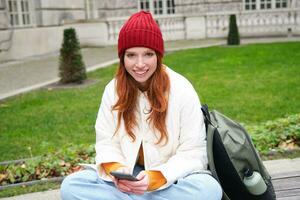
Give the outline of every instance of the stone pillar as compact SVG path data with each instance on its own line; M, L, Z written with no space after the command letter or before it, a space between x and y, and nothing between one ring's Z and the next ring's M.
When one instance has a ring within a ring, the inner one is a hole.
M190 16L185 18L185 25L186 29L185 31L186 35L186 39L202 39L206 38L206 27L205 22L206 24L205 17L206 16Z

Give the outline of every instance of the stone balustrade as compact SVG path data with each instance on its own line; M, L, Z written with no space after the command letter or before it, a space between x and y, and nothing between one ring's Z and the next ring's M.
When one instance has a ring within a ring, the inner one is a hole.
M172 15L171 17L169 16L159 16L155 18L157 21L160 27L163 34L163 36L166 41L173 40L184 39L185 32L185 28L184 17L180 15ZM105 22L107 23L108 37L108 44L116 44L118 37L118 35L119 31L124 23L127 19L128 18L110 18Z
M249 11L245 11L240 13L236 13L237 18L237 22L239 29L240 35L243 37L268 36L283 36L300 35L300 27L299 29L300 21L300 9L283 9L279 10L271 10ZM226 37L228 32L229 16L230 13L213 13L211 14L207 14L206 19L206 37L211 38Z
M128 17L116 17L103 20L98 20L82 22L77 22L51 27L39 27L16 29L14 31L13 37L9 37L10 30L6 29L0 31L0 47L3 51L0 55L0 60L8 60L15 59L58 51L61 45L63 29L70 27L74 27L76 29L81 45L86 46L98 46L115 45L117 42L119 31ZM214 12L204 13L197 15L190 15L184 16L179 14L173 15L165 15L155 17L162 31L165 41L189 39L222 38L226 38L228 33L229 17L233 12L226 12ZM295 9L262 10L250 11L245 11L235 12L241 37L257 37L280 36L300 36L300 8ZM28 44L32 44L29 52L28 50Z
M173 40L177 40L186 38L185 37L185 20L183 16L179 15L173 15L171 16L161 16L156 18L163 34L164 40L168 41Z

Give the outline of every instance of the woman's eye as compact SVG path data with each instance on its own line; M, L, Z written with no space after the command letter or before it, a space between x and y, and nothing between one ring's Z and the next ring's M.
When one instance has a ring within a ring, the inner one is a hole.
M125 55L127 56L126 57L130 58L135 56L133 55L135 54L129 53Z
M145 56L151 57L155 54L153 52L149 52L145 54L147 55Z

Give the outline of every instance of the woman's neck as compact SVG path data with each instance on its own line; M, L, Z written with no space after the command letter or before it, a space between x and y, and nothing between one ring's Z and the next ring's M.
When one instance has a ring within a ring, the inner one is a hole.
M136 82L138 89L142 92L144 92L148 90L149 89L150 81L151 80L148 80L144 83L142 83Z

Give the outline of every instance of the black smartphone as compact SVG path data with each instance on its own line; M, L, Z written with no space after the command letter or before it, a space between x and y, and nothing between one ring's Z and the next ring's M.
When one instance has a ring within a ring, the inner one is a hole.
M139 181L136 177L130 174L123 173L114 171L113 171L109 173L117 179L125 180L134 181Z

